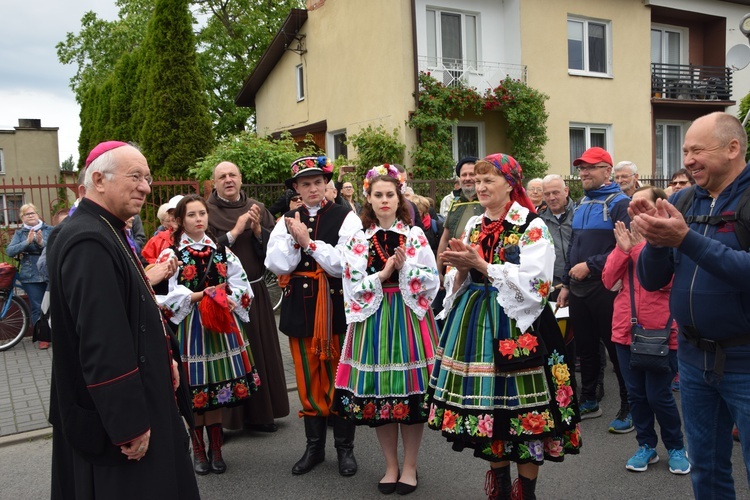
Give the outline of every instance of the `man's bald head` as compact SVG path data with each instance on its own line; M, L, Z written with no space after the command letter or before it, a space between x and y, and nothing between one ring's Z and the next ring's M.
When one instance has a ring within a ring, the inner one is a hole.
M242 178L239 168L233 163L225 161L220 163L214 168L213 177L214 186L219 197L231 201L237 201L240 197L240 190L242 183Z

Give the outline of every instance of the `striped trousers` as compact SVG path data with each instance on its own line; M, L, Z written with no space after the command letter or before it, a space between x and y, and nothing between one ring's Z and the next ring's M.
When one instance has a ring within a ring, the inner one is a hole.
M303 409L298 413L300 417L328 417L333 402L334 384L339 361L338 358L325 361L321 360L312 348L313 338L295 338L289 337L290 352L293 359L299 398ZM332 339L333 345L337 346L340 353L342 346L341 336L333 334Z

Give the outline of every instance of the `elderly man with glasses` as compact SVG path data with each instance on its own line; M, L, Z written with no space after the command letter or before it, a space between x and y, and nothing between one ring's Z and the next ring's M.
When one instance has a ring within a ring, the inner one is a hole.
M578 170L585 195L573 215L571 240L563 277L563 288L560 292L557 302L560 307L570 306L570 323L575 333L576 351L580 358L581 372L580 410L582 419L602 416L596 397L596 389L601 360L599 349L600 338L604 343L613 364L619 384L621 407L614 420L610 423L609 430L614 433L625 433L634 430L627 397L627 390L620 371L615 349L611 340L613 304L616 293L605 288L602 282L601 274L608 255L617 246L613 230L615 222L622 221L629 227L630 219L627 212L629 199L620 189L619 185L610 181L613 165L610 154L602 148L594 147L587 150L573 164Z
M614 166L614 180L620 187L623 193L632 198L632 196L640 186L638 179L637 165L629 161L622 161Z

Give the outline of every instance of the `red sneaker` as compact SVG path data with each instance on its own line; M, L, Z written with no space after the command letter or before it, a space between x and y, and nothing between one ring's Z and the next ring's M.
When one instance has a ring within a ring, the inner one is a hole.
M38 349L43 350L49 349L50 343L51 342L41 341L38 344Z

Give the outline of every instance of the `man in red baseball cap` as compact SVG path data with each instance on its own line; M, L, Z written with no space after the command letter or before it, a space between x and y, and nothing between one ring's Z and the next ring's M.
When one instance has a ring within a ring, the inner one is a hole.
M613 167L611 155L601 147L591 147L572 163L579 174L585 195L573 215L571 241L562 278L563 286L556 303L561 307L570 306L570 323L575 334L575 345L581 366L580 410L582 419L600 417L602 413L597 400L597 385L601 362L599 346L601 340L609 352L609 356L614 366L620 389L621 408L608 428L612 433L627 433L634 429L627 399L627 390L620 371L616 351L611 339L611 326L615 293L604 287L601 276L607 257L616 245L613 229L616 221L622 221L629 227L630 219L627 212L629 199L621 190L619 185L610 181Z

